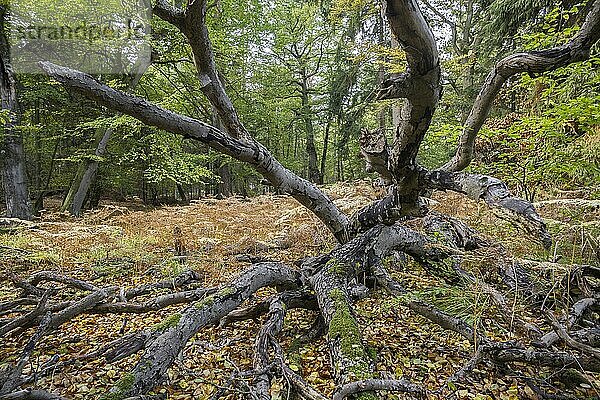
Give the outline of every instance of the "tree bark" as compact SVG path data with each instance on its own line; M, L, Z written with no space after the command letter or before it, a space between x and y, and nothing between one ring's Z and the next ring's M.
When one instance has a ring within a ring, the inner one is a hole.
M304 122L306 135L306 152L308 156L308 179L315 184L323 184L323 176L318 166L318 161L315 143L315 138L314 127L311 114L312 114L309 99L309 94L308 77L305 66L301 68L301 107L302 117Z
M78 216L80 215L89 190L93 183L99 166L98 160L94 159L95 160L86 161L83 174L76 192L73 197L72 203L69 210L72 215ZM104 132L95 150L94 156L101 157L105 152L110 138L113 132L113 128L107 128Z
M216 293L188 307L183 313L172 316L161 328L162 332L155 340L148 344L144 353L131 373L124 375L120 383L112 389L109 394L125 397L144 394L164 379L166 373L190 338L202 328L216 323L236 308L253 293L260 288L266 286L293 286L298 284L298 273L280 264L272 263L256 264L230 284L223 287Z
M6 24L7 14L7 4L0 5L0 91L2 112L8 114L0 116L7 119L2 128L0 155L2 160L2 181L4 190L6 209L6 215L11 218L30 220L32 216L29 202L25 164L25 155L23 147L23 138L17 128L20 117L16 89L16 80L10 62L9 47Z

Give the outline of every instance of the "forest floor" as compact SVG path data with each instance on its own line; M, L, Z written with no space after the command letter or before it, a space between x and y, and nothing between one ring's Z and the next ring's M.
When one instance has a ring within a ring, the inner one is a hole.
M249 265L247 258L284 261L290 264L307 256L319 254L334 247L333 238L314 216L293 200L285 196L265 195L253 198L203 199L186 206L143 207L136 203L107 203L77 219L54 211L50 200L48 210L32 226L0 233L0 270L14 273L25 278L38 271L51 270L93 282L99 286L111 284L127 288L175 276L188 268L201 273L204 287L216 286L234 277ZM465 364L473 352L469 343L454 333L449 333L421 318L383 292L357 303L358 319L368 346L376 352L377 369L382 376L405 378L434 390L443 386L458 399L497 399L535 398L533 391L516 376L498 377L493 366L481 366L467 382L447 385L446 380ZM598 264L598 242L600 238L600 205L591 200L584 204L546 201L539 204L540 215L546 219L557 243L549 252L496 217L485 205L454 194L435 194L432 208L462 219L492 241L501 243L513 256L538 260ZM259 319L234 323L222 329L210 328L203 330L191 340L180 359L169 373L168 382L157 390L168 393L168 399L205 399L237 369L251 369L253 341L261 325ZM55 355L65 359L84 355L124 334L157 324L183 306L174 306L155 313L136 315L81 315L47 336L40 342L30 365L24 372L34 369ZM495 311L486 293L475 286L469 290L454 288L431 278L418 265L410 264L412 268L396 271L396 277L417 295L478 325L488 336L508 340L516 334L494 319ZM37 382L37 386L73 399L94 398L115 383L137 361L135 356L110 365L102 359L78 362ZM330 394L334 388L328 364L328 352L324 339L319 339L287 354L291 366L323 393ZM516 365L515 370L531 376L538 376L549 392L569 394L578 398L600 397L600 376L586 375L588 382L568 388L543 369ZM355 184L339 184L326 187L326 191L345 212L352 212L376 198L378 194L366 181ZM291 310L280 340L285 348L312 323L312 314L307 311ZM29 332L20 336L0 339L0 364L15 361L29 336ZM6 281L0 287L0 302L13 299L19 292ZM542 316L530 315L514 301L513 308L524 319L534 321ZM274 381L273 399L285 399L281 382ZM178 239L185 249L185 258L174 257L174 243ZM560 198L586 198L586 193L561 193ZM485 265L485 260L495 254L482 254L472 263ZM251 301L267 297L272 291L260 290ZM552 271L558 283L567 271ZM233 391L227 398L235 399L241 396Z

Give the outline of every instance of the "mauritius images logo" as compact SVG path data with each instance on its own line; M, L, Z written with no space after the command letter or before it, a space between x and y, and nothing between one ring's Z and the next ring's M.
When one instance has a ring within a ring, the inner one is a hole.
M149 0L75 0L64 2L53 0L11 0L10 36L11 54L13 66L16 72L27 73L39 73L38 61L46 61L92 74L115 74L132 73L149 64L151 51L149 40L151 11Z

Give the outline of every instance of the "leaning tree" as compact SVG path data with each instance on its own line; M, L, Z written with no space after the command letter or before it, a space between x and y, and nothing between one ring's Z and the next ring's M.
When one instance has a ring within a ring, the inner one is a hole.
M319 188L284 167L244 126L220 79L206 23L207 0L194 0L182 9L171 6L166 0L157 0L153 14L176 27L188 40L204 95L218 113L221 128L157 106L141 98L114 89L78 71L45 62L39 63L45 72L74 93L82 94L103 106L131 116L148 125L198 141L253 167L279 191L289 194L318 217L339 243L331 252L302 260L298 269L278 262L256 263L232 281L213 289L181 290L143 302L135 302L138 297L160 287L183 288L196 277L190 271L176 279L175 284L162 282L128 290L106 287L47 272L38 273L26 280L14 280L30 296L4 308L30 302L36 307L26 315L9 320L0 327L1 334L38 326L18 362L0 375L4 398L44 397L48 393L20 388L33 380L21 372L40 335L82 313L122 313L151 312L173 304L190 304L155 328L126 336L95 352L114 360L142 352L138 362L106 395L106 399L141 398L162 382L190 338L207 326L266 314L266 319L255 341L254 369L240 372L240 376L253 376L251 390L255 398L268 400L272 376L284 376L289 389L306 400L326 398L286 364L285 351L277 340L288 308L304 308L317 311L315 327L324 327L336 389L333 398L377 398L379 391L405 392L415 397L427 396L427 389L406 380L379 377L361 336L353 305L359 295L379 287L398 297L403 305L447 330L457 333L474 345L474 355L452 379L462 379L483 362L502 365L508 375L512 362L533 364L558 369L574 366L585 371L600 372L599 327L577 325L584 314L598 308L598 292L587 279L600 277L600 269L587 265L573 266L570 277L575 292L562 294L573 297L570 312L558 319L543 308L548 296L530 276L531 268L552 268L557 265L500 256L494 266L501 280L487 282L460 263L471 251L490 245L471 228L454 218L428 210L426 197L434 190L458 192L474 200L482 200L495 212L547 247L553 243L545 225L531 204L512 195L504 183L493 177L463 172L473 158L475 140L504 82L519 73L538 74L587 59L600 36L600 0L592 1L588 15L576 35L565 44L549 49L512 54L499 61L488 75L466 120L454 157L438 170L427 170L415 160L442 94L440 59L434 35L415 0L388 0L382 2L391 30L406 55L407 71L389 76L377 93L376 100L404 99L399 122L390 141L381 130L363 132L359 142L368 170L379 174L388 194L350 216L344 214ZM493 340L467 322L411 295L394 277L392 269L406 261L408 255L428 272L456 286L482 285L496 303L501 316L515 325L521 339L505 342ZM507 290L522 293L528 307L546 317L547 326L536 326L512 314L505 298ZM51 303L52 292L37 285L43 282L57 282L89 293L78 301ZM242 305L254 292L267 285L278 290L269 300L247 308ZM406 221L421 220L423 230L414 230ZM557 351L553 345L562 340L569 349Z

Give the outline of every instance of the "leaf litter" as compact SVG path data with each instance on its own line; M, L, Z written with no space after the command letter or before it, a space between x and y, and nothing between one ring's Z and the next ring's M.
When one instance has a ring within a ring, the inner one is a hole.
M193 269L202 274L204 287L216 286L233 278L249 265L239 254L289 263L330 250L336 243L315 216L287 196L265 195L249 199L236 197L220 200L210 198L194 201L188 206L142 207L138 204L115 203L87 212L80 220L55 212L47 212L34 224L16 232L0 233L0 264L2 270L26 277L37 271L50 269L78 278L129 288L176 275L184 269ZM492 366L480 366L466 383L446 384L447 379L465 364L473 352L470 344L460 337L428 322L382 292L357 303L357 315L366 343L375 356L378 374L385 378L405 378L434 390L448 386L456 399L503 399L536 398L530 389L519 384L518 377L497 378ZM225 385L233 372L252 368L253 341L260 328L261 320L246 320L222 328L212 327L203 330L191 340L158 392L167 393L169 399L206 399L220 386ZM56 356L65 359L86 355L102 345L121 336L159 323L179 308L169 307L158 312L139 315L81 315L43 339L24 374ZM135 364L139 355L109 365L101 359L76 363L38 381L37 385L74 399L86 399L104 392ZM454 194L436 194L433 208L460 218L522 257L539 255L544 250L529 240L514 240L514 231L507 225L500 225L496 217L483 205ZM411 263L411 268L396 272L396 277L414 291L436 297L450 296L451 303L463 302L466 316L478 321L490 337L506 340L513 335L494 321L494 308L483 302L473 306L473 298L440 290L440 283ZM334 390L325 340L319 339L300 347L295 354L287 353L289 364L318 390L328 395ZM335 184L324 189L344 212L354 212L381 195L367 181L356 184ZM284 348L289 348L293 341L310 327L315 314L304 310L290 310L280 340ZM3 338L0 353L1 363L14 361L29 336L25 334L18 337ZM174 230L180 228L185 253L183 261L174 257ZM541 213L543 217L572 222L572 216L546 206ZM578 397L597 393L598 376L588 376L593 388L576 388L571 392ZM275 379L272 386L272 398L286 398L282 382ZM15 292L5 285L0 291L0 301L12 300ZM256 302L269 296L274 291L263 288L249 302ZM536 375L529 366L516 366L516 370ZM230 392L225 398L240 399L240 393ZM543 378L546 373L542 367L536 374ZM386 399L399 399L398 395L387 395Z

